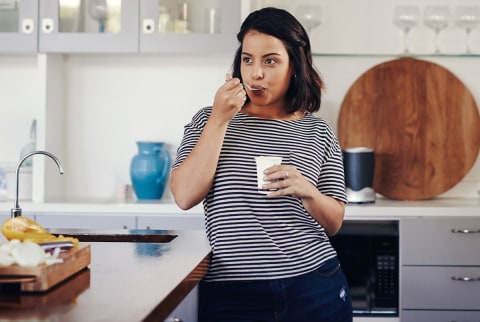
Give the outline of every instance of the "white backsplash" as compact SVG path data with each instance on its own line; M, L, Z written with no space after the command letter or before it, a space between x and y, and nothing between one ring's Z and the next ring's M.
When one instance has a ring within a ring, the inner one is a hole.
M225 81L225 75L230 69L233 57L233 53L218 55L185 54L181 55L63 55L64 90L63 94L65 114L64 121L65 133L61 133L68 145L62 162L65 168L64 181L67 188L66 197L74 199L114 199L120 185L130 183L129 172L130 160L136 152L136 140L163 140L173 156L183 133L183 127L200 107L212 104L216 90ZM21 149L29 140L30 125L33 118L42 119L38 107L44 96L40 93L37 55L0 56L0 126L2 130L0 138L0 163L17 163ZM340 26L331 17L338 17L339 13L332 15L311 33L313 49L325 52L341 52L343 47L345 52L355 52L396 53L401 51L402 32L393 26L391 20L394 3L381 0L358 0L355 12L349 4L346 15L355 15L347 19L351 24ZM332 124L335 131L339 111L344 95L355 80L369 68L384 61L394 59L394 55L365 56L316 56L314 62L326 82L327 87L319 114ZM472 91L478 105L480 101L480 65L478 57L424 57L448 68ZM480 163L478 159L472 170L459 184L442 196L448 197L479 197L480 185ZM319 1L326 11L340 10L343 3L347 9L348 0L336 2ZM420 28L412 36L413 45L417 47L428 41ZM442 45L457 50L458 43L449 41L447 32ZM428 4L443 2L423 0L409 2L423 7ZM459 4L479 3L465 0L452 3L445 0L452 8ZM361 10L372 13L367 19L355 16ZM475 31L476 46L480 46L480 28ZM278 1L266 1L256 1L267 5ZM164 199L172 198L167 188ZM282 1L286 6L294 4L290 1ZM375 33L366 32L370 27Z

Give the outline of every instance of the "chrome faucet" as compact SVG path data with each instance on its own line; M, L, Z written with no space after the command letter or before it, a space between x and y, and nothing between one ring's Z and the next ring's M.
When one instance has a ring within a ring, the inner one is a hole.
M18 198L19 194L19 174L20 168L23 162L30 157L36 154L42 154L47 156L54 160L58 167L60 174L63 174L64 172L63 168L58 158L52 154L46 151L34 151L27 154L20 159L17 164L16 169L16 184L15 201L14 208L11 209L11 217L13 218L22 215L22 211L20 207L19 206Z

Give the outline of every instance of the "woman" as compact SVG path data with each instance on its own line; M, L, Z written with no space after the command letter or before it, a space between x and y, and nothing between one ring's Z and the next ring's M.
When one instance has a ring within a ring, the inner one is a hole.
M209 270L199 287L199 321L352 321L351 299L346 281L328 237L339 231L343 220L346 201L341 150L332 130L326 122L312 115L320 106L323 82L313 67L310 43L305 30L297 20L286 11L274 8L265 8L250 14L243 23L237 37L241 44L235 56L232 75L227 75L227 81L218 89L212 106L201 109L186 127L170 178L170 186L176 202L181 209L188 209L203 201L206 219L206 231L212 250ZM266 195L258 192L255 157L261 155L282 156L282 164L270 167L264 172L266 184L262 188L272 191Z

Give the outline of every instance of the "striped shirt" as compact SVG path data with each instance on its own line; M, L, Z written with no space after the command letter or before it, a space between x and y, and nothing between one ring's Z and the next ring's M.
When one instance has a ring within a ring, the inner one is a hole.
M294 120L273 120L237 113L228 126L219 158L213 184L203 203L206 221L206 231L212 250L212 256L209 271L205 277L206 281L269 279L292 277L312 271L328 260L336 256L325 231L304 208L300 199L288 196L267 199L264 194L258 192L256 170L255 156L268 155L282 157L282 164L292 165L324 194L339 200L346 202L342 156L339 144L329 125L323 120L308 113L302 118ZM185 127L184 136L177 152L177 157L173 164L174 169L185 159L194 147L212 111L211 106L200 110Z

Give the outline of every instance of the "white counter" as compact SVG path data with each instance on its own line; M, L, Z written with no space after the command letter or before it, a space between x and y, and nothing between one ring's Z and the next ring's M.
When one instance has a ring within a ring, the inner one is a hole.
M346 208L346 219L367 218L378 218L382 217L391 218L398 218L408 216L480 216L480 198L470 198L466 199L452 198L437 198L432 200L420 201L399 201L384 199L378 199L375 203L369 204L348 204ZM153 215L157 216L168 215L185 215L194 217L203 216L203 206L200 204L187 211L182 210L175 205L172 201L161 201L135 202L120 203L107 201L63 202L44 203L18 202L24 214L83 213L129 215ZM10 215L10 211L13 206L13 201L0 202L0 215Z

